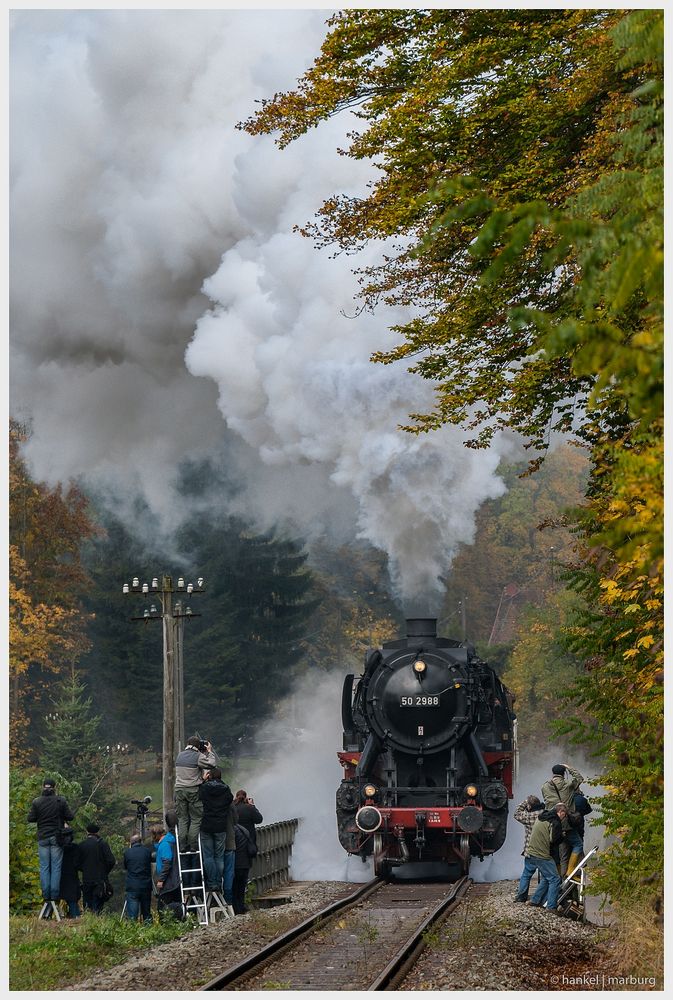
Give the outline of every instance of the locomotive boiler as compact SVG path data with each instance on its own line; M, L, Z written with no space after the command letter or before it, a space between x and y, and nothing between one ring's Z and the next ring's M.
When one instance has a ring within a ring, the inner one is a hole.
M343 849L364 859L373 857L375 874L400 878L457 878L468 871L471 857L490 856L504 844L516 756L516 722L512 696L492 668L478 657L472 645L437 636L436 619L407 619L407 637L386 642L381 649L367 651L363 674L356 680L352 673L345 678L342 697L343 751L337 752L345 773L336 795L338 833Z

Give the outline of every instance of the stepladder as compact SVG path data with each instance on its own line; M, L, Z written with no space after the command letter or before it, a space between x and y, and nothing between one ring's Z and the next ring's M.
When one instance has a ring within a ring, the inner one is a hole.
M54 919L60 922L61 920L61 914L56 900L45 900L40 911L39 919Z
M177 858L180 882L181 899L187 913L191 912L195 914L199 923L204 926L208 925L209 921L200 838L198 842L198 847L197 851L184 850L179 840L177 828L175 832Z
M598 847L593 847L587 854L583 856L572 870L567 872L566 876L562 882L557 903L558 909L565 916L578 920L585 920L585 899L587 884L587 862L598 852Z
M176 829L176 847L180 879L181 898L187 912L194 912L200 925L206 926L218 919L234 917L233 908L227 904L221 891L206 887L204 867L200 836L197 851L182 850Z

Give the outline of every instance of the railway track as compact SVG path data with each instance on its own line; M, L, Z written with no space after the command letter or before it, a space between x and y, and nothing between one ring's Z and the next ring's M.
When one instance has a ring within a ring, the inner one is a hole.
M458 907L472 881L466 877L453 884L393 884L376 878L348 896L329 905L302 923L205 985L202 990L255 990L269 988L296 990L392 990L400 983L423 949L426 932L437 922Z

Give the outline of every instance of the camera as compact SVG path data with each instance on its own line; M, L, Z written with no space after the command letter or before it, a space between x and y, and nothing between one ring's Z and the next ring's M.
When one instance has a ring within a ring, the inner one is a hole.
M208 741L204 740L200 740L199 743L199 751L202 753L206 753L208 749Z
M134 804L138 806L137 812L147 812L149 804L152 800L150 795L145 796L143 800L130 800L132 804Z

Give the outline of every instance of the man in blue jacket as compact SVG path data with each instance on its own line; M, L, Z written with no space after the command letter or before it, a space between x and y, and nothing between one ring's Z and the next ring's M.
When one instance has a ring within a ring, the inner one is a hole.
M150 848L143 845L140 834L134 833L130 839L130 846L124 851L123 860L123 865L126 870L126 916L131 920L137 920L140 912L144 922L151 922L151 904L152 882L151 872L152 852Z
M181 899L179 867L177 861L177 850L175 834L175 825L178 819L174 811L170 810L165 814L166 831L160 826L153 827L151 833L157 843L156 850L156 888L158 899L157 907L160 911L165 908L170 908Z

